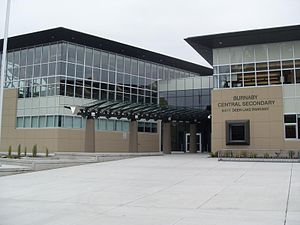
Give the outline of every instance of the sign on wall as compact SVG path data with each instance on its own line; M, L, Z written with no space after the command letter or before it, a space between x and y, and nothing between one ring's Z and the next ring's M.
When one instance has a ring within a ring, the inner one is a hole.
M268 111L270 108L270 106L274 106L276 102L276 100L272 99L263 99L261 96L257 95L236 95L225 101L221 102L217 102L217 108L218 108L223 112L243 112L264 111Z

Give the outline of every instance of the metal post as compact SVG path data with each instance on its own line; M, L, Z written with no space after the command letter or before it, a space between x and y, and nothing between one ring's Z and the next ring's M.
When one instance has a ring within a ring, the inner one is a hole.
M2 60L1 73L0 92L0 144L2 140L2 122L3 104L4 84L6 69L6 62L7 50L7 46L8 32L9 22L10 6L11 0L7 0L6 18L5 21L4 40L3 45Z

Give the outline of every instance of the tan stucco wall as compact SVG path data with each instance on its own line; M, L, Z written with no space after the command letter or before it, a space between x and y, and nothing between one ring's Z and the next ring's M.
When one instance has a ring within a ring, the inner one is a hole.
M138 133L138 152L158 152L159 150L159 134L157 133Z
M213 90L212 95L212 151L217 151L223 149L268 149L272 150L294 148L300 148L299 146L287 144L284 139L283 108L282 88L278 86L272 87L241 88L231 89ZM226 145L226 140L225 121L228 120L250 120L250 145L240 145L236 146L232 145ZM258 106L224 107L220 107L220 102L232 102L234 96L247 96L249 95L256 95L258 100L268 100L275 101L274 104L266 106ZM257 107L268 107L268 110L262 111L245 111L233 112L233 109L255 108ZM221 111L226 109L230 111L223 112Z
M4 93L3 112L3 122L2 139L0 149L0 151L7 151L10 144L15 152L19 144L21 144L23 152L26 145L27 149L27 152L31 152L33 145L37 144L38 148L38 152L45 152L47 146L50 152L60 151L67 152L65 151L74 152L84 152L85 129L70 129L58 128L40 129L42 128L34 129L25 129L21 128L16 129L17 92L17 89L5 89ZM107 131L103 132L97 131L95 134L95 152L129 152L129 135L125 132ZM139 151L159 151L159 134L151 134L139 133L138 136Z

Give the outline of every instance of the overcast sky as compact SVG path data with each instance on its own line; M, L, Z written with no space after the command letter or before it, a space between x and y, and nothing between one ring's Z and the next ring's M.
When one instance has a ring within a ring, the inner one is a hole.
M73 0L12 0L10 19L9 36L27 33L55 27L64 27L88 33L161 53L203 65L208 65L183 39L187 37L234 31L300 24L300 0L194 0ZM6 0L0 0L0 37L3 38Z

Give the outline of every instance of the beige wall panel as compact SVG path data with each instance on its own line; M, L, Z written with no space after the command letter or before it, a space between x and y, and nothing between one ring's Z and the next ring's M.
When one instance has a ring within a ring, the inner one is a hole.
M159 134L157 133L138 133L138 152L159 152Z
M221 139L225 133L225 127L223 123L214 123L214 126L212 128L212 135L213 135L215 139Z
M212 150L215 151L222 149L271 149L276 147L276 149L284 148L283 121L283 111L282 88L278 86L271 87L241 88L231 89L213 90L212 95ZM245 120L250 119L250 146L242 145L236 146L232 145L226 146L225 120ZM271 101L270 104L261 106L257 105L251 105L254 101ZM238 100L239 96L248 96L250 95L254 95L254 99L251 100L243 99ZM233 102L235 104L226 104L229 102Z
M129 150L129 137L128 133L124 132L96 132L95 135L95 151L98 152L128 152Z

